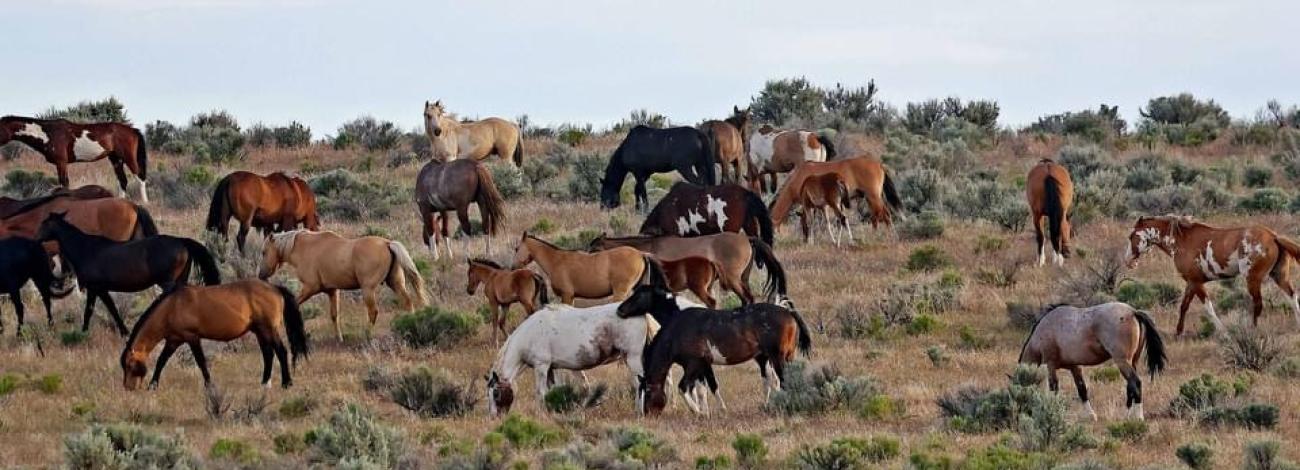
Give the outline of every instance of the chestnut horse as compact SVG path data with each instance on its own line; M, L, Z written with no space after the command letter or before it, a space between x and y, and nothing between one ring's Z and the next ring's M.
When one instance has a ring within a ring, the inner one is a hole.
M459 219L459 232L467 236L473 232L468 210L470 203L477 204L482 218L482 224L485 234L486 252L491 253L490 237L498 233L505 219L504 200L495 185L491 173L484 165L473 159L466 159L447 162L433 161L425 164L417 176L415 193L417 206L423 228L423 237L435 260L439 258L438 239L443 239L449 257L453 256L449 236L447 211L455 210Z
M778 186L777 173L788 173L805 162L824 162L836 156L835 150L830 140L814 132L806 130L777 130L769 125L764 125L749 136L749 177L751 188L756 192L774 192ZM764 176L770 176L771 182L770 186L765 185Z
M749 109L741 110L733 105L733 115L725 120L712 120L706 121L700 125L700 130L709 136L714 145L714 157L721 168L720 177L720 183L739 183L748 172L747 157L748 142L742 137L749 133L750 114Z
M251 332L255 335L263 357L262 385L269 388L272 371L272 355L278 358L281 368L281 384L285 389L292 385L288 355L292 354L293 363L307 356L309 348L302 315L291 293L285 288L258 280L241 280L223 285L198 287L184 287L162 295L151 304L136 323L120 358L120 364L124 373L123 385L126 390L134 390L140 387L148 370L146 361L158 343L164 343L148 388L156 390L162 372L173 353L182 345L188 345L203 377L205 388L212 384L201 340L230 342ZM289 347L285 347L281 334L288 338Z
M742 232L759 238L769 245L773 245L773 228L771 218L761 198L739 185L727 184L716 186L703 186L678 181L647 215L639 233L646 235L673 235L687 237L725 232Z
M1300 297L1290 284L1291 259L1300 259L1300 245L1259 224L1246 227L1220 228L1197 222L1186 216L1139 217L1129 237L1128 266L1134 269L1140 256L1155 246L1173 258L1176 270L1187 283L1180 307L1176 332L1180 337L1184 330L1185 315L1193 299L1200 299L1204 305L1206 315L1221 335L1226 331L1203 287L1206 283L1245 275L1247 282L1247 289L1252 299L1252 323L1256 325L1263 308L1261 286L1269 276L1288 298L1298 325L1300 325Z
M523 147L519 128L514 124L499 118L492 117L477 121L459 122L453 114L446 113L440 100L430 103L426 101L424 109L424 119L426 134L432 146L435 160L448 161L464 158L483 160L492 155L496 155L503 159L511 158L516 166L522 166L523 156Z
M704 257L693 256L670 261L657 260L661 263L669 287L673 292L690 291L709 308L716 308L717 300L710 294L714 284L725 272L721 265Z
M1039 253L1038 266L1044 266L1047 258L1047 246L1044 241L1043 221L1046 217L1049 230L1050 242L1054 257L1054 261L1059 267L1070 255L1070 240L1071 236L1070 213L1073 201L1074 190L1070 176L1066 168L1048 159L1043 159L1030 170L1026 182L1026 192Z
M756 266L767 272L765 295L770 302L778 302L787 296L787 281L783 267L773 254L769 245L756 238L729 232L716 234L687 238L671 236L651 237L647 236L615 237L599 236L592 241L589 248L593 250L603 250L621 246L628 246L653 255L660 261L673 261L694 256L702 257L714 262L721 268L719 278L723 287L735 293L743 304L754 303L754 296L749 286L749 278L752 268Z
M801 165L793 171L770 206L770 211L775 226L780 226L789 214L793 205L799 202L799 192L803 187L805 178L811 175L835 173L840 174L850 199L863 197L872 213L872 227L876 228L880 224L892 227L892 214L901 209L901 202L887 168L876 160L864 157L855 157L829 162L812 162Z
M57 194L28 200L0 221L0 238L15 236L34 239L41 224L53 213L63 214L68 222L87 234L95 235L119 242L142 239L148 237L158 235L158 229L148 211L136 204L121 198L78 199L70 195ZM47 250L52 254L57 253L57 249L47 244Z
M13 141L21 142L44 156L47 161L56 166L59 184L64 187L70 186L67 168L70 163L94 162L107 157L112 165L121 190L125 193L129 190L126 169L136 176L135 197L143 203L148 204L146 187L147 171L147 147L143 135L138 129L122 123L103 123L81 124L61 119L39 119L27 117L5 116L0 119L0 146Z
M264 235L296 229L300 224L311 230L318 230L320 226L315 196L311 189L302 178L289 176L279 171L265 176L245 171L235 171L221 179L214 190L206 222L207 230L218 232L223 238L227 236L227 223L232 216L239 222L239 230L236 237L237 244L242 254L250 227L259 229Z
M829 236L838 247L840 243L835 230L836 225L841 225L852 241L854 236L848 221L843 212L848 206L848 195L844 183L843 177L837 173L827 173L818 175L811 175L805 179L801 192L801 201L800 218L802 231L806 243L811 243L812 239L810 229L811 213L820 209L824 216ZM837 218L837 223L832 223L831 217L833 211Z
M479 285L482 284L492 322L496 326L493 330L493 341L498 343L498 332L505 335L505 324L511 305L519 302L525 311L525 316L530 315L549 302L546 282L539 274L527 269L508 270L493 261L481 258L467 259L467 295L474 295Z
M86 185L75 189L59 188L53 189L46 197L66 196L79 200L97 199L114 197L112 192L98 185ZM22 200L6 197L0 197L0 219L7 218L30 204L39 203L44 197L39 197Z
M514 256L513 269L520 269L535 261L550 280L552 290L564 304L573 305L574 298L597 299L611 296L615 301L624 299L638 283L647 277L663 276L658 264L649 256L634 248L618 247L591 253L571 250L565 250L525 232L521 237Z

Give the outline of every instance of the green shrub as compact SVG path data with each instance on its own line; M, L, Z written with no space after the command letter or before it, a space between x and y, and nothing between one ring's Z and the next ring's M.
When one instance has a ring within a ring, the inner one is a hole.
M475 333L481 321L477 316L454 311L449 311L436 307L427 307L413 313L398 315L392 322L392 328L395 334L409 346L418 348L431 347L448 347L457 344Z
M4 183L0 190L6 196L18 199L28 199L48 194L59 185L57 178L39 172L14 168L7 171L4 177Z
M768 449L760 435L742 433L736 435L732 443L732 447L735 453L737 463L743 468L753 469L762 468L765 463L768 453Z
M34 388L43 393L49 395L56 394L62 390L63 380L61 376L57 374L49 374L41 377L35 381L33 383Z
M1005 303L1008 320L1008 324L1012 327L1021 330L1030 330L1037 321L1041 309L1037 306L1022 302L1008 301Z
M388 390L389 397L394 403L423 417L450 417L463 416L470 412L477 401L469 387L454 384L444 371L435 372L425 367L419 367L409 372L401 374L393 381Z
M924 315L937 315L959 307L959 297L963 288L961 284L944 283L942 279L937 283L899 283L891 284L884 295L876 301L876 309L886 325L910 325L917 316ZM922 328L927 325L917 325Z
M924 351L927 357L933 366L940 367L947 365L950 360L948 356L940 346L930 346Z
M307 444L301 434L293 433L282 433L273 436L273 448L276 453L281 455L292 454L299 454L307 448Z
M88 339L89 334L78 330L68 330L60 333L60 341L63 346L74 346L82 344Z
M1290 204L1290 197L1284 190L1277 188L1262 188L1254 191L1248 196L1242 198L1238 203L1238 207L1243 210L1252 213L1274 213L1287 211Z
M107 122L130 123L124 104L114 97L110 97L106 99L81 101L72 106L64 108L57 108L51 107L36 116L41 119L64 119L78 123L103 123Z
M546 409L553 413L567 413L597 407L606 396L608 389L604 384L599 384L594 387L578 386L567 384L561 384L554 387L545 394L543 401Z
M515 447L521 449L532 449L541 448L557 444L563 441L566 437L562 430L549 427L527 418L511 413L494 431L501 434Z
M599 201L601 182L607 162L605 157L597 154L579 154L572 163L571 172L566 183L570 198L580 201Z
M1050 459L1042 453L1024 452L1008 447L1002 444L997 444L993 446L970 451L960 466L963 470L1029 470L1050 467Z
M185 210L196 208L208 203L210 199L211 187L217 178L209 166L199 164L195 164L179 168L171 168L165 167L160 171L156 171L151 174L149 189L153 191L156 198L161 200L164 205L172 209Z
M498 160L493 160L486 164L492 175L493 181L502 197L506 199L514 199L526 195L531 191L525 180L522 171L512 163Z
M621 457L639 462L648 467L657 465L676 460L675 452L666 442L649 431L641 428L633 427L622 427L608 431L606 439L611 442Z
M1193 470L1208 470L1213 468L1213 459L1214 453L1212 448L1205 444L1197 442L1181 445L1176 449L1175 454L1180 461Z
M290 419L302 418L310 414L316 407L316 400L307 394L288 398L282 401L278 411L281 418Z
M1273 174L1273 169L1255 165L1248 165L1243 172L1243 181L1246 187L1253 188L1263 188L1269 186L1272 180Z
M541 217L528 230L529 233L539 235L545 235L554 232L557 228L556 224L549 218Z
M1288 379L1295 379L1300 378L1300 358L1296 357L1292 357L1284 360L1275 368L1274 372L1278 377Z
M306 440L311 447L310 460L316 463L333 466L346 462L366 461L381 468L393 468L405 451L405 439L400 430L381 423L368 412L355 404L350 404L333 413L326 423L310 431Z
M858 412L859 417L869 420L876 421L890 420L902 417L906 415L906 403L901 399L896 399L886 395L880 394L867 399Z
M1252 441L1246 444L1243 454L1242 470L1294 470L1300 467L1293 463L1282 458L1279 454L1280 444L1276 441L1269 440L1265 441Z
M782 389L771 394L764 407L769 413L788 415L814 415L836 410L848 410L857 411L863 409L872 398L884 394L880 385L874 378L865 376L847 377L831 366L810 366L802 361L794 361L787 364L785 380L782 384Z
M1121 379L1122 375L1116 366L1105 366L1094 370L1090 374L1091 379L1098 382L1108 383L1117 381Z
M912 321L908 323L905 329L906 333L913 336L931 333L940 326L940 321L933 316L928 314L923 313L913 317Z
M792 460L795 468L815 470L832 469L849 469L864 468L871 464L875 464L896 458L900 453L900 444L895 438L884 436L874 436L868 439L845 437L835 439L828 443L820 446L803 446L794 456Z
M118 469L141 468L193 469L200 468L198 460L191 455L181 437L159 435L133 425L93 425L84 432L67 436L63 441L65 464L68 468L97 469Z
M216 460L227 460L245 465L250 465L255 463L260 460L260 456L258 452L252 445L247 442L240 440L228 438L219 438L212 446L209 451L209 458Z
M1176 416L1188 417L1222 404L1227 398L1232 389L1231 385L1226 382L1222 381L1207 373L1192 379L1180 385L1178 395L1170 402L1170 410Z
M905 266L908 271L921 271L928 272L937 270L951 266L953 262L952 258L940 248L934 245L925 245L912 250L909 256Z
M336 169L307 179L308 183L317 199L318 211L322 217L330 217L350 221L375 220L387 218L397 205L408 203L410 195L409 191L386 182L365 181L349 170L343 169Z
M1239 426L1249 429L1272 429L1277 425L1279 418L1279 410L1276 405L1268 404L1253 403L1241 407L1221 406L1213 407L1201 412L1198 418L1201 424L1211 427Z
M0 397L6 396L15 391L18 387L20 378L15 374L7 373L0 376Z
M1116 299L1139 309L1149 309L1156 306L1170 305L1178 301L1182 294L1181 289L1171 284L1162 282L1145 283L1138 281L1132 281L1121 284L1115 293Z
M1127 420L1112 423L1107 426L1107 431L1110 436L1114 438L1126 441L1136 441L1145 436L1148 430L1148 426L1145 421L1131 420Z
M697 457L695 464L695 468L698 470L724 470L734 468L730 458L724 455L719 455L711 458L706 456Z
M379 120L371 116L363 116L341 125L332 143L336 149L343 149L358 145L369 151L384 151L396 148L402 141L404 136L401 130L392 122Z
M942 236L945 229L943 220L937 211L927 210L912 218L907 219L900 223L898 230L901 237L908 240L926 240L938 238Z
M1266 371L1283 353L1282 347L1277 342L1273 335L1266 334L1256 328L1237 326L1227 327L1227 333L1220 341L1220 346L1225 362L1231 367L1259 372Z
M1094 174L1107 166L1107 162L1110 158L1100 146L1089 144L1087 145L1066 145L1061 148L1056 159L1058 163L1067 168L1073 181L1080 182L1088 180Z

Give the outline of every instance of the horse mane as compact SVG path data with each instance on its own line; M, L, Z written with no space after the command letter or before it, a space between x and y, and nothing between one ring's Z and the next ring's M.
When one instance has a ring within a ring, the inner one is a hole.
M1053 164L1056 162L1052 159L1047 157L1044 157L1040 159L1038 163L1041 164Z
M279 254L284 256L293 251L297 236L306 231L301 229L297 229L289 231L275 234L272 235L271 240Z
M525 234L525 237L539 242L548 247L555 250L562 251L572 251L560 247L550 242L537 237L531 234Z
M125 365L126 358L143 327L151 317L161 303L163 301L182 289L182 288L175 289L170 292L165 292L158 296L142 313L133 326L123 351L119 360L119 365Z
M1018 362L1023 359L1025 351L1027 348L1029 342L1033 337L1036 330L1039 325L1047 315L1047 314L1056 309L1063 306L1073 306L1072 304L1065 302L1051 303L1043 309L1041 313L1037 315L1023 344L1017 359Z
M10 213L7 217L13 217L33 210L60 197L67 196L68 192L61 192L57 191L48 195L22 201L20 206L15 210Z
M499 264L494 261L484 258L473 258L469 260L469 264L477 264L486 266L495 269L502 270L506 269Z

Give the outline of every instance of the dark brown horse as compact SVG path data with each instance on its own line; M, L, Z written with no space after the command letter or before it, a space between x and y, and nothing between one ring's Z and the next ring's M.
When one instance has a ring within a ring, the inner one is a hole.
M61 297L69 293L71 288L65 280L57 278L53 272L51 259L38 242L20 237L0 238L0 294L7 294L16 312L18 329L16 334L20 334L24 323L24 308L21 289L28 281L32 282L40 295L46 312L49 325L53 325L51 297ZM3 322L0 318L0 332L3 332ZM66 287L67 291L61 290Z
M258 228L264 235L296 229L300 224L313 231L320 229L315 196L303 179L278 172L263 176L244 171L236 171L219 180L214 192L208 214L206 228L225 237L229 219L233 217L241 224L236 239L239 249L243 251L249 227Z
M442 238L446 244L448 257L452 256L449 234L447 212L455 210L459 219L459 232L467 236L473 232L468 210L469 204L477 204L483 220L487 252L491 252L490 237L498 233L505 218L503 198L497 189L490 172L484 165L473 159L462 159L446 162L432 161L424 165L416 179L416 202L423 227L423 236L435 259L438 259L437 239Z
M75 189L57 188L53 189L47 196L67 196L74 199L82 200L108 198L115 196L112 192L102 186L94 185L86 185ZM30 204L40 202L44 197L31 198L23 200L6 197L0 197L0 220L9 217Z
M25 201L0 222L0 238L15 236L34 239L42 222L52 213L64 214L68 222L84 232L121 242L158 235L158 230L150 214L142 207L122 198L78 199L70 196L57 194ZM48 245L46 250L53 254L58 252Z
M147 154L144 136L138 129L122 123L106 123L80 124L61 119L41 119L13 116L0 117L0 146L14 140L20 142L42 154L48 162L56 166L59 184L66 188L70 186L67 168L69 163L93 162L107 157L111 162L122 192L128 191L127 169L136 176L139 184L136 197L142 202L147 204L147 194L145 183L147 176Z
M1029 172L1026 183L1026 192L1039 253L1038 266L1044 266L1047 258L1047 245L1044 240L1043 219L1047 219L1050 242L1056 265L1063 265L1065 259L1070 256L1071 227L1069 217L1073 199L1074 188L1069 173L1065 168L1049 159L1043 159Z
M685 182L680 182L673 185L668 194L661 199L647 216L640 230L640 234L656 236L669 235L688 237L726 232L742 232L759 238L771 247L773 243L773 224L767 208L756 194L737 184L725 184L718 186L701 186Z
M710 137L714 145L714 156L721 168L720 183L738 183L748 174L747 159L748 142L742 137L748 134L750 118L749 109L741 110L733 105L733 115L725 120L712 120L706 121L700 125L700 130Z

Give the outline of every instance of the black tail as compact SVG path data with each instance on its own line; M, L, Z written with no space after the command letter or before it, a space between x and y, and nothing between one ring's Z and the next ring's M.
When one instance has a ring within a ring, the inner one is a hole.
M151 237L159 235L159 231L150 213L144 208L137 205L135 209L137 218L136 225L136 232L133 239L141 239L145 237Z
M485 165L477 164L475 169L479 179L479 188L474 200L478 205L483 220L482 224L485 234L490 236L498 234L502 224L505 220L504 201L495 184L490 172ZM467 233L470 228L466 227Z
M888 205L894 213L898 213L902 207L902 202L891 177L882 167L883 177L883 192Z
M773 253L771 247L756 237L749 237L753 253L753 258L756 266L765 270L768 275L768 280L765 286L765 294L770 301L775 293L787 297L787 282L786 275L782 266Z
M703 143L702 161L697 162L697 168L703 180L700 184L710 186L718 184L715 167L716 162L715 149L716 142L711 127L707 132L701 131Z
M210 205L206 222L206 229L210 231L224 232L224 226L228 220L229 214L229 199L227 195L230 184L230 175L221 179L213 190L213 194Z
M1146 344L1147 366L1152 379L1167 366L1167 358L1163 341L1159 333L1153 320L1147 312L1139 311L1134 314L1142 329L1144 339Z
M523 150L522 137L517 138L516 147L512 156L513 161L517 167L522 167L523 159Z
M147 156L147 143L143 134L139 129L133 128L132 129L138 141L136 148L136 161L138 165L139 171L138 175L141 181L147 180L148 157Z
M292 361L295 366L300 358L307 358L309 351L308 339L305 330L304 320L295 297L287 288L276 285L276 289L280 292L284 302L284 307L282 313L287 336L290 344L290 351L293 357Z
M758 195L751 191L743 191L748 214L748 216L757 219L759 230L759 237L762 241L770 246L774 246L774 230L772 220L768 209Z
M820 134L817 134L817 139L819 143L821 143L826 150L826 160L830 160L834 159L837 155L837 151L834 145L830 139Z
M646 266L642 279L647 285L656 286L667 286L667 280L666 275L660 263L650 255L642 256Z
M812 348L812 343L810 330L801 315L795 309L788 309L797 324L799 336L798 341L798 350L806 357L810 355Z
M538 307L540 307L550 303L549 296L549 288L544 278L540 274L534 273L533 277L537 292Z
M216 262L208 249L202 244L192 239L184 238L182 240L188 252L192 263L198 265L203 276L205 285L217 285L221 283L220 272Z
M1060 182L1052 176L1048 176L1045 181L1044 188L1044 194L1045 204L1044 211L1049 223L1049 227L1050 239L1055 252L1061 253L1062 231L1062 223L1064 219L1064 211L1061 196L1061 191Z

